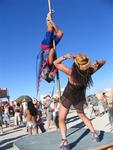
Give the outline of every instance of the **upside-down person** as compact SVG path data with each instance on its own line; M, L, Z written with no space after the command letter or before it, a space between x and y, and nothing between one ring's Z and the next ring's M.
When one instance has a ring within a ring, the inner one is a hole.
M62 138L61 144L60 146L61 148L70 146L68 144L68 142L66 136L67 130L66 126L65 121L71 105L73 105L74 106L76 110L78 115L91 132L92 134L92 138L96 140L97 142L99 139L99 137L94 128L91 122L88 117L84 114L83 106L86 101L86 88L91 86L93 82L91 76L106 63L105 62L104 60L95 61L93 65L92 63L91 65L89 57L86 55L80 54L80 53L75 56L69 53L59 58L54 61L54 64L58 70L60 70L65 73L68 77L68 82L63 93L61 97L61 105L59 115L59 125ZM72 68L70 68L61 63L65 60L67 60L68 59L73 59L74 63L73 62Z
M61 39L63 35L63 32L61 30L55 23L51 18L52 13L50 12L49 12L46 19L47 21L47 31L45 36L41 44L42 54L43 52L42 56L43 62L41 70L41 77L48 82L49 82L53 81L58 70L57 69L54 65L53 62L56 58L56 54L55 49L53 45L53 40L55 41L55 45L57 45Z

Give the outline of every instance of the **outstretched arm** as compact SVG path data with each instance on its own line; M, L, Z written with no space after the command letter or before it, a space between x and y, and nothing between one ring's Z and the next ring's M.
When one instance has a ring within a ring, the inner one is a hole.
M97 61L96 61L92 64L90 68L91 68L91 73L93 74L94 73L99 69L105 64L105 60L99 60Z
M55 66L58 70L60 70L70 76L72 71L72 69L63 64L61 64L64 60L68 59L73 58L73 55L69 53L65 55L60 57L53 62Z

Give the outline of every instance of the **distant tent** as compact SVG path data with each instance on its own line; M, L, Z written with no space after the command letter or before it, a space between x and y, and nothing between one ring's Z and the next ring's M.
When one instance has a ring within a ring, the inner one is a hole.
M0 96L0 102L8 102L9 101L8 97L1 98Z
M0 88L0 101L8 101L10 96L8 94L8 89L6 88Z
M15 100L18 102L25 102L32 101L32 98L29 96L28 96L24 95L26 96L21 96Z

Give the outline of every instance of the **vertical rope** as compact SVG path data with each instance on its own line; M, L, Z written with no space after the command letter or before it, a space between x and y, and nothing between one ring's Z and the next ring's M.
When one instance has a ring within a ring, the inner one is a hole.
M60 81L59 72L57 70L57 81L58 93L59 99L61 96L61 92ZM55 40L53 40L53 48L56 50ZM56 59L57 57L57 52L56 54ZM55 52L56 52L56 51L55 50Z
M58 93L59 99L61 96L61 92L60 83L59 72L57 72L57 81ZM53 11L52 10L51 7L51 0L48 0L48 4L49 12ZM56 49L55 40L53 40L53 47L55 50L56 53ZM57 52L56 54L56 59L57 57Z
M48 0L48 4L49 12L51 12L51 4L50 0Z

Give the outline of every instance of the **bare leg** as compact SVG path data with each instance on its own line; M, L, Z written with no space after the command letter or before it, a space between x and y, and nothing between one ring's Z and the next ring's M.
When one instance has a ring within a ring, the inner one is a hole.
M51 48L49 55L49 64L52 65L55 57L55 49L53 48Z
M62 138L62 139L66 139L67 129L65 122L67 115L69 110L67 109L61 104L60 110L59 113L59 126Z
M85 112L81 112L77 111L78 115L84 123L89 129L91 132L95 132L95 130L91 122L88 117L83 113Z
M47 129L49 129L50 125L50 120L51 122L50 117L50 113L48 111L47 116Z
M50 22L54 29L57 35L57 36L62 37L63 36L63 32L62 31L56 24L53 20L50 20Z
M53 32L53 35L55 31L57 35L57 36L61 38L63 36L63 32L61 30L55 23L52 19L51 16L52 15L51 12L49 12L46 19L47 19L47 31L52 32ZM49 64L52 65L55 58L56 57L55 52L54 46L53 46L50 51L49 58Z
M56 32L57 36L61 37L63 34L62 30L60 29L52 19L51 16L52 16L51 12L49 12L46 19L47 21L47 26L52 26L50 27L54 28L55 32Z
M32 127L28 127L28 134L31 135L32 135Z
M34 130L35 134L38 134L38 128L36 127L34 127Z
M50 127L50 120L48 120L47 127L48 130Z
M54 30L53 26L51 22L51 13L48 13L46 20L47 20L47 31L54 32Z
M91 122L88 117L83 113L85 112L81 112L77 111L79 117L81 118L84 123L92 133L92 139L97 141L98 143L100 141L99 137L96 132Z

